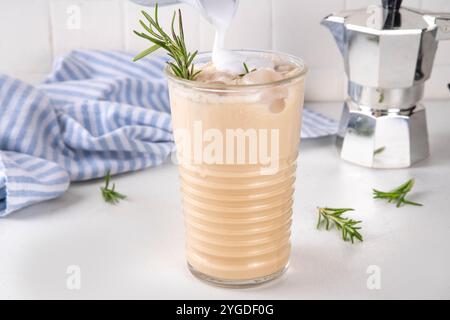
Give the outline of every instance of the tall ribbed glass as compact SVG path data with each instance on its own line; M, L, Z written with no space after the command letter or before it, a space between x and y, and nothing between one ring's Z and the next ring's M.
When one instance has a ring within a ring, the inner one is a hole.
M178 79L168 72L170 98L174 133L176 142L182 198L182 203L186 229L186 249L188 265L193 274L204 280L226 286L246 286L261 283L272 279L283 273L288 264L291 250L290 235L296 164L299 147L306 67L300 59L279 53L246 51L241 53L279 59L295 66L299 70L285 79L262 85L232 85L208 84ZM210 54L199 55L198 62L210 60Z

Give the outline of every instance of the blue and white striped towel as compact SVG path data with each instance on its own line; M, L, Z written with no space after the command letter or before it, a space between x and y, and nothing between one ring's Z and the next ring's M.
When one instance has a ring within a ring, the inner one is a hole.
M71 181L79 181L102 177L108 170L113 174L142 169L160 164L166 160L173 148L167 86L162 72L165 64L165 58L155 56L136 63L131 62L133 55L119 52L76 50L56 62L52 73L41 85L32 86L0 73L0 217L34 203L57 197L64 193ZM336 125L332 120L306 109L304 115L302 137L315 137L333 134L336 130Z

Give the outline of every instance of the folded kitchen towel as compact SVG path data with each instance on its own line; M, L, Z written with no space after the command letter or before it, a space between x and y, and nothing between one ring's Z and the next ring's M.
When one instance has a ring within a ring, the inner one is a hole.
M90 51L76 50L61 58L55 63L53 71L43 83L37 86L32 86L13 78L0 74L0 217L34 203L57 197L65 192L71 181L80 181L101 177L109 171L113 174L137 170L160 164L167 159L174 147L171 131L170 111L166 81L163 74L165 58L155 56L135 63L131 62L133 55L127 53L107 51ZM317 137L332 134L336 131L336 122L307 109L304 111L302 137Z

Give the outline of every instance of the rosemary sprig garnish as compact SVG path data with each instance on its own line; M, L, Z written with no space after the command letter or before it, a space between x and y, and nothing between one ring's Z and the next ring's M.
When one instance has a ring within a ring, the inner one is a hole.
M172 62L167 62L174 74L181 78L189 80L194 80L196 76L200 73L200 70L195 71L193 61L198 53L198 51L191 53L187 51L184 34L181 10L175 11L172 18L171 29L171 36L165 32L159 23L158 16L158 6L156 3L154 14L154 18L144 11L141 12L148 22L148 24L141 20L138 20L147 33L141 32L134 30L135 34L153 43L153 45L136 56L132 61L136 61L152 53L158 49L161 48L167 51L168 55L175 61ZM175 23L178 12L178 35L175 30Z
M410 179L405 183L393 190L388 192L378 191L380 190L373 189L373 199L386 199L390 203L396 203L396 206L399 207L403 204L407 204L417 206L422 206L422 204L410 201L405 198L407 194L411 191L414 185L415 181L414 179Z
M109 170L106 174L105 179L105 186L100 188L101 190L102 195L106 203L116 204L121 200L122 200L126 198L126 196L116 191L115 190L115 183L113 183L112 187L110 190L109 185L111 176Z
M242 77L249 73L256 71L257 69L255 68L251 70L249 69L247 64L244 61L243 63L244 71L246 71L238 76L241 77Z
M354 211L354 209L348 208L322 208L318 207L318 219L316 228L319 229L323 225L325 225L325 229L329 230L332 224L336 227L337 230L341 231L342 239L345 241L351 241L353 244L355 238L362 242L363 238L359 231L362 227L358 226L362 221L353 220L342 216L345 212Z

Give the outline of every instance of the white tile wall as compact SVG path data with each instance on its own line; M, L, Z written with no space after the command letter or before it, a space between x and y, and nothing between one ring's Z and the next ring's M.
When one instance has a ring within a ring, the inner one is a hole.
M111 49L123 48L124 37L123 32L123 10L121 0L49 0L50 8L50 16L51 34L53 53L56 56L63 54L74 48Z
M146 48L147 43L133 34L132 29L139 29L140 7L126 0L0 0L0 71L34 83L39 81L50 71L53 58L75 48L116 49L136 52ZM306 100L342 100L345 94L346 82L340 55L331 36L319 23L322 18L329 13L346 9L361 7L380 2L376 0L240 0L240 7L228 35L227 44L230 48L256 48L280 50L300 56L306 60L310 68L307 84ZM426 98L449 98L449 93L445 85L450 81L450 41L441 43L437 54L432 79L427 83ZM211 27L188 6L180 5L183 11L187 40L191 49L210 50L214 35ZM404 5L434 11L450 11L450 0L404 0ZM165 25L169 24L174 6L161 9L161 19Z
M3 72L27 79L38 79L51 68L52 54L48 4L48 0L20 0L8 1L2 0L0 3L0 72Z
M312 100L336 100L337 97L343 98L345 78L342 59L338 49L327 29L323 27L319 24L322 18L332 12L341 11L344 7L344 0L325 0L308 1L275 0L273 8L274 26L273 25L274 43L274 49L280 51L287 52L301 57L306 61L310 68L306 84L307 99Z

